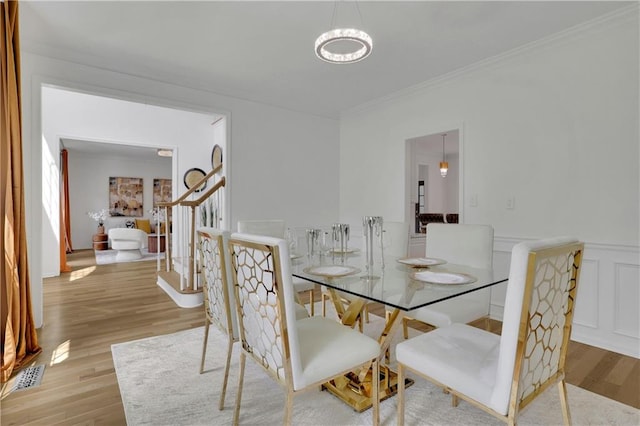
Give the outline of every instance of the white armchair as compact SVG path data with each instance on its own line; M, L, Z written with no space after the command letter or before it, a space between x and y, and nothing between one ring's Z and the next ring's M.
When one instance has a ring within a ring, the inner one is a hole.
M147 247L147 239L148 235L144 231L134 228L113 228L108 231L108 237L111 248L117 251L116 260L120 262L124 262L139 259L142 257L141 249Z
M537 241L520 243L513 247L501 336L464 324L455 324L437 329L402 342L395 347L398 364L398 383L404 380L405 370L411 371L452 392L455 406L459 397L510 424L515 424L519 412L550 386L557 383L565 424L571 424L566 392L564 366L571 329L584 245L573 239L556 238ZM398 425L404 424L404 387L398 387Z

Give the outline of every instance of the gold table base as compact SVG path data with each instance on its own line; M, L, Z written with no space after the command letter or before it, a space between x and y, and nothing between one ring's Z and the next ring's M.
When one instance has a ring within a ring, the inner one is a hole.
M351 373L344 376L339 379L335 379L323 384L322 388L328 391L358 412L363 412L372 407L371 390L371 370L367 375L367 379L361 384L357 382L357 376ZM398 390L397 373L393 372L386 366L380 366L380 383L379 394L380 402L396 394ZM411 379L405 377L405 388L410 386L415 382Z
M370 364L365 373L364 369L359 372L351 372L323 384L323 389L327 390L358 412L363 412L373 406L371 397L372 389L372 370ZM350 301L346 310L340 297L333 288L328 288L330 295L342 324L353 328L362 314L366 301L361 298ZM379 399L382 401L396 394L398 390L397 373L393 372L388 366L381 363L379 367ZM392 337L402 322L403 313L399 309L395 309L387 316L385 327L378 339L381 347L381 353L385 354L389 347ZM405 388L410 386L415 382L405 377Z

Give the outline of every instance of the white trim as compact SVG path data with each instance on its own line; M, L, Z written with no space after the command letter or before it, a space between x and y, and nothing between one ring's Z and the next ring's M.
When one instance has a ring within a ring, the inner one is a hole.
M358 114L372 109L391 101L398 101L403 98L407 98L428 90L442 86L463 77L500 66L505 62L514 58L528 54L544 48L549 45L562 42L586 31L611 25L615 25L628 19L638 19L637 14L640 9L640 1L627 7L618 9L589 21L579 24L538 40L533 41L518 47L449 72L395 92L358 105L354 107L341 112L340 117L348 116L352 114Z
M406 134L399 136L402 141L405 154L404 175L405 175L404 216L404 220L409 222L411 232L409 237L418 237L421 235L414 233L413 218L413 211L407 211L410 199L407 176L409 172L407 169L410 163L409 152L407 148L407 141L413 139L425 136L440 134L446 131L458 130L458 151L459 172L458 177L459 181L458 186L458 205L459 223L464 223L464 196L465 192L464 183L464 165L462 160L464 157L464 121L457 121L455 122L445 122L424 127L416 131L412 131L411 135Z
M158 275L157 281L157 285L164 290L179 307L186 308L193 308L197 307L202 306L203 302L203 294L202 292L187 294L180 293L175 290L171 285L167 283Z
M633 321L638 317L637 304L631 309L620 303L626 295L621 292L620 287L619 266L622 265L640 268L640 247L636 246L616 244L586 242L580 281L589 280L589 293L580 293L581 287L578 296L571 338L575 341L602 348L640 359L640 336L622 330L625 320L629 324L627 328L634 330ZM494 269L498 259L500 274L509 273L503 269L506 255L510 257L513 246L522 241L533 240L528 237L518 237L496 236L494 240ZM493 286L490 317L502 321L504 308L504 295L507 283ZM626 282L625 286L639 286L638 282ZM587 305L580 305L582 299Z

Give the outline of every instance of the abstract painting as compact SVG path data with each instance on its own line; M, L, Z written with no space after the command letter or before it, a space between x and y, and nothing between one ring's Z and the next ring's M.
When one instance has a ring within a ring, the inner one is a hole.
M170 179L154 178L153 183L153 207L156 207L159 202L172 202L172 180Z
M143 205L143 178L116 177L109 177L109 208L110 216L121 216L142 217L144 212Z

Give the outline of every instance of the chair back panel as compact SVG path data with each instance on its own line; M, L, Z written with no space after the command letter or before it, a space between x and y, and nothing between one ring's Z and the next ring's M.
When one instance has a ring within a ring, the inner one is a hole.
M297 334L295 324L294 296L289 268L289 255L286 241L276 238L245 234L233 233L229 241L229 248L231 252L240 334L243 350L252 357L283 385L289 385L292 381L290 346L297 347Z
M239 233L267 236L277 238L285 238L285 220L239 220L237 228Z
M505 305L496 383L491 403L497 404L504 412L522 408L548 387L564 377L564 365L571 327L583 248L583 244L574 239L562 237L517 244L513 249Z
M202 269L203 297L207 318L223 332L237 340L239 335L238 330L233 282L231 274L231 268L226 249L230 232L212 228L200 228L197 233L200 252L200 257Z
M488 225L447 224L431 223L427 225L426 246L426 255L430 257L441 258L450 263L463 264L474 267L487 269L492 268L493 254L493 238L494 234L493 227Z
M494 233L493 226L487 225L448 224L431 223L427 225L426 246L426 256L444 259L450 263L462 264L484 269L491 269L493 265L493 253ZM457 306L462 306L457 309L472 309L473 320L490 314L491 289L488 288L460 296L450 301L444 310L453 309ZM435 304L433 309L438 310L442 305ZM471 302L471 306L464 306L464 301ZM468 317L465 321L471 321Z
M409 224L405 222L385 222L383 224L383 228L384 232L383 235L384 251L386 255L391 255L401 257L406 257L408 254L409 228Z
M520 367L518 385L518 402L521 406L545 389L549 382L556 383L558 375L564 378L564 365L571 329L583 248L583 244L571 244L565 246L540 250L530 254L530 270L527 279L519 340L519 357ZM529 308L525 312L524 307Z

